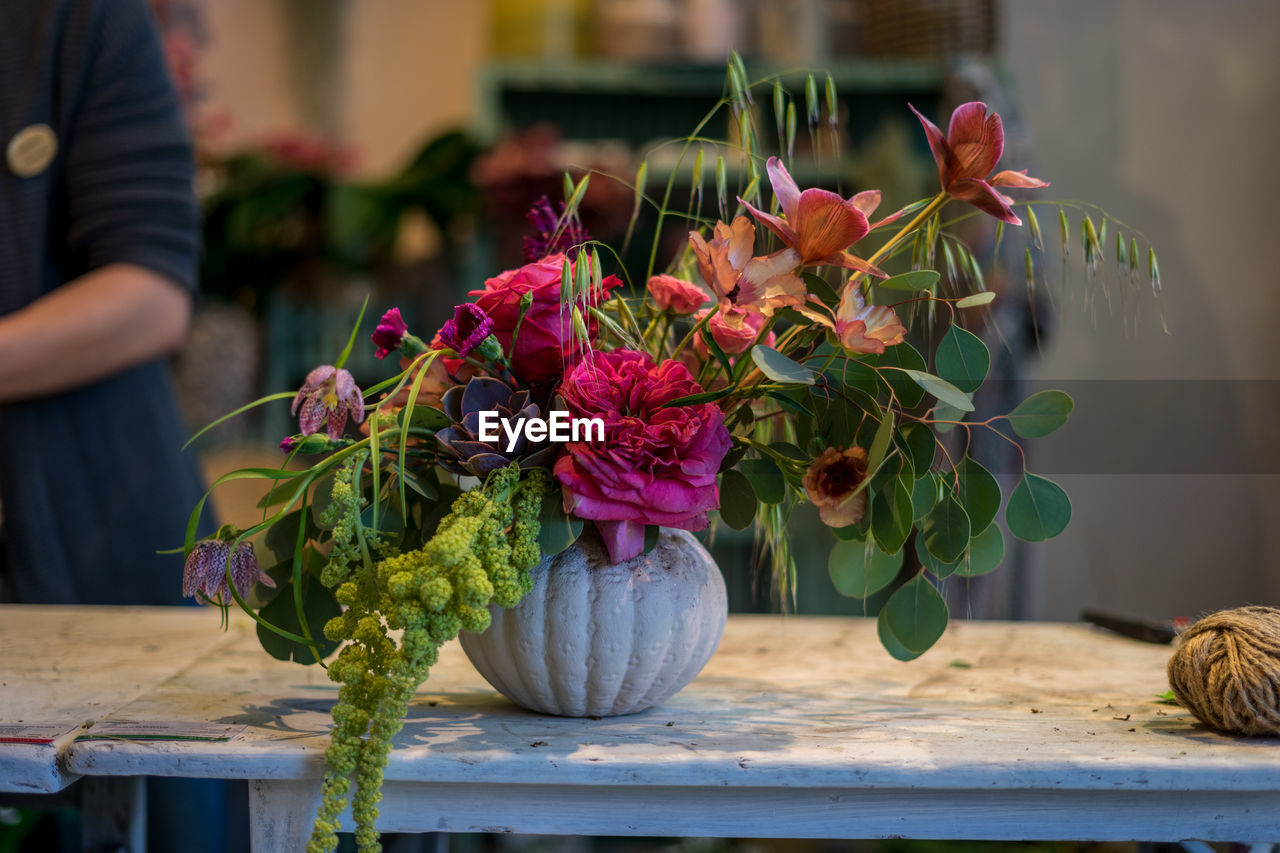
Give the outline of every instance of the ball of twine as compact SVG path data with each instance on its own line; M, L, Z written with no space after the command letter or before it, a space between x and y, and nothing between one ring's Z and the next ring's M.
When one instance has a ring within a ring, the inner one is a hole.
M1208 726L1224 732L1256 736L1280 736L1280 609L1256 606L1217 612L1197 622L1182 635L1181 644L1169 662L1167 670L1172 691L1181 704Z

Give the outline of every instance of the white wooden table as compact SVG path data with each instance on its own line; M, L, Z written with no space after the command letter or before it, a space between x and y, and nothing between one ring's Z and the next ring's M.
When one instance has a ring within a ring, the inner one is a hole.
M412 707L387 769L380 825L384 830L669 836L1280 841L1280 739L1232 739L1201 728L1180 708L1157 704L1170 647L1147 645L1076 625L958 622L925 658L902 665L879 649L872 620L734 615L718 653L694 684L658 708L631 717L588 720L543 717L510 706L474 673L456 644L450 644ZM52 788L78 776L180 776L250 779L255 851L300 850L315 814L334 687L319 669L271 661L258 647L250 624L235 619L228 634L218 633L214 612L0 607L0 724L19 716L245 723L245 733L225 743L90 741L64 743L14 762L0 746L0 791L24 778Z

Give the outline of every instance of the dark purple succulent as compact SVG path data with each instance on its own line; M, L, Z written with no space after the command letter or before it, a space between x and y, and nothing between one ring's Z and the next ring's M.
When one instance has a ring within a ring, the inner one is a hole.
M468 474L483 478L493 471L518 460L522 468L549 467L554 461L559 447L550 441L531 442L524 433L525 421L544 418L545 413L526 389L514 390L501 380L490 377L475 377L465 386L455 386L445 393L442 400L443 410L454 424L437 432L436 437L443 450L439 458L441 465L455 474Z

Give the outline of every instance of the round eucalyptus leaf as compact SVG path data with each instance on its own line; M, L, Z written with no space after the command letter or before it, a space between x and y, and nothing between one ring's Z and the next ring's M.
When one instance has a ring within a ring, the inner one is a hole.
M924 652L914 652L907 649L900 643L890 630L888 626L888 618L884 609L882 609L877 620L877 632L882 645L891 656L900 661L907 662L919 657Z
M966 456L958 467L959 491L959 499L969 518L972 536L980 533L988 527L999 510L1002 495L998 481L986 468L971 458Z
M752 360L764 375L770 379L780 383L814 385L816 373L811 369L795 361L772 347L761 344L753 347L751 351Z
M880 615L888 632L902 648L917 655L927 651L942 635L947 625L949 614L946 602L928 579L922 575L918 575L896 590L884 605Z
M1068 496L1060 486L1051 480L1031 473L1025 473L1010 497L1005 518L1011 533L1018 538L1028 541L1042 541L1053 537L1062 532L1070 521L1071 507Z
M583 519L565 513L561 500L549 498L542 501L540 513L539 545L542 552L547 555L553 555L561 553L576 541L583 531L584 525Z
M903 554L900 550L896 555L888 555L875 546L874 542L842 541L835 545L829 555L828 570L832 583L840 594L852 598L864 599L888 586L896 576L903 562Z
M955 575L969 577L989 573L999 566L1005 556L1005 543L1003 533L999 525L991 524L983 531L972 538L966 560L962 559L955 569Z
M938 486L934 476L930 475L917 479L913 486L912 495L913 519L917 520L922 518L930 512L936 504L938 496Z
M970 537L970 521L962 506L955 498L949 488L944 488L942 497L934 507L924 518L921 525L922 539L925 548L941 562L950 563L957 560L968 545Z
M904 342L887 348L884 352L877 357L876 368L903 368L923 372L928 369L924 357L908 343ZM903 408L914 408L923 399L923 390L917 383L900 370L885 369L880 371L880 376L892 389Z
M751 525L756 513L758 501L750 481L746 476L736 470L728 470L721 475L720 494L720 515L726 525L735 530L742 530Z
M980 387L985 379L990 366L990 355L984 343L977 336L953 323L939 344L936 354L937 375L963 392L972 393Z
M1039 438L1050 434L1064 425L1073 409L1073 400L1067 393L1057 390L1046 390L1032 395L1017 406L1008 416L1012 429L1020 436L1026 438Z
M928 425L921 423L910 423L901 427L898 432L901 442L911 459L913 470L917 478L922 478L928 474L936 454L937 445L933 432Z
M900 475L892 478L871 500L871 530L877 544L886 554L897 554L901 549L912 527L912 484L910 476L904 480Z
M786 498L786 482L782 472L775 461L771 457L763 456L761 458L741 460L736 469L746 477L759 501L766 504L779 504Z
M936 398L939 402L950 406L963 412L970 412L974 410L974 406L969 396L951 383L939 377L920 370L906 369L900 371L908 376L923 389Z

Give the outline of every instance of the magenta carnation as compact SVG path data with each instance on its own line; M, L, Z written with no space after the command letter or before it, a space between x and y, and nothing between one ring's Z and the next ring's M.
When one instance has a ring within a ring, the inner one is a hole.
M617 563L642 553L645 525L658 525L696 531L707 526L707 512L720 506L716 474L731 442L721 411L711 403L662 408L668 401L703 391L685 366L671 359L655 366L648 354L622 349L593 353L566 374L560 392L571 417L599 417L605 421L605 442L567 442L553 470L563 487L565 511L595 521L612 559Z
M472 303L463 303L455 307L454 317L445 323L439 333L439 339L446 346L465 358L493 332L493 322L481 308Z
M389 309L383 316L371 337L377 348L375 354L376 358L381 359L400 348L408 329L397 307Z

